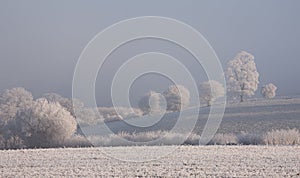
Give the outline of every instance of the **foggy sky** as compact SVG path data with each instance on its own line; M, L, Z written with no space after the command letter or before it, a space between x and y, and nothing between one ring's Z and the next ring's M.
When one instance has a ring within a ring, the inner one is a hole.
M260 87L264 84L271 82L278 86L278 95L300 95L300 87L299 69L300 63L300 1L296 0L281 1L277 0L249 0L241 1L237 0L217 1L176 1L172 0L160 1L111 1L107 2L97 1L56 0L48 1L7 1L0 1L0 90L20 86L33 92L35 97L47 92L55 92L67 97L71 97L72 87L72 79L75 66L80 54L85 46L95 35L108 26L125 19L140 16L164 16L180 20L190 25L202 33L214 49L219 57L223 66L241 50L246 50L254 55L257 67L260 74ZM135 41L123 47L110 56L103 71L99 72L96 88L99 105L110 105L109 98L109 84L114 72L121 63L141 52L158 51L168 53L181 60L191 71L199 83L207 78L200 67L194 66L190 55L172 44L157 40ZM153 75L140 78L132 87L132 92L138 97L150 90L162 91L171 83L165 78Z

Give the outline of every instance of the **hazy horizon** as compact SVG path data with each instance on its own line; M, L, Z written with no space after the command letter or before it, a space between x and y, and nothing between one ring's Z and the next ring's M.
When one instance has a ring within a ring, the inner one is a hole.
M31 0L27 1L1 1L0 6L0 20L1 24L0 33L0 90L15 87L24 87L32 92L34 96L39 96L45 93L54 92L66 97L71 97L73 72L77 61L84 47L97 33L116 22L130 18L141 16L161 16L174 18L190 25L199 31L208 41L216 52L224 68L227 62L235 56L240 50L244 50L254 55L257 68L260 75L259 90L263 84L274 83L278 88L277 95L282 96L300 95L299 68L300 62L298 58L300 54L300 23L297 19L300 15L300 1L295 0L285 1L274 0L260 1L256 0L240 1L235 0L225 1L208 1L204 2L194 1L161 1L142 2L138 1L122 2L112 1L108 2L92 1L53 1L43 2ZM116 51L108 58L103 71L99 74L96 86L98 105L106 106L110 105L109 85L115 71L123 62L136 54L147 51L158 51L167 53L177 58L188 67L198 83L206 79L205 74L200 66L195 66L192 57L178 46L159 40L152 40L138 40L124 46ZM171 81L157 75L150 75L139 78L132 87L133 98L138 98L149 90L163 91L169 85Z

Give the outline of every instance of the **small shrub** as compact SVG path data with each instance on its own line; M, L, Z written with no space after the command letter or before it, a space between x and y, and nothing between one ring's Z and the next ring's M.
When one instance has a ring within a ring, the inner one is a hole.
M5 147L5 140L1 134L0 136L0 149L4 149Z
M201 136L194 133L191 133L188 137L184 143L184 144L191 145L199 145L200 137Z
M270 145L299 145L300 143L300 132L296 129L292 129L286 130L283 129L279 130L273 130L265 134L264 139L265 144Z
M245 145L260 145L264 143L263 138L263 136L255 134L242 132L242 133L237 136L238 144Z
M80 135L75 135L65 140L64 145L66 147L91 147L92 145L84 136Z
M130 133L122 132L117 134L113 134L105 136L91 136L90 135L89 140L91 140L95 146L125 146L146 145L177 145L186 144L195 145L199 144L199 140L200 136L193 133L192 134L178 133L163 131L148 131L150 132Z
M237 138L236 135L232 134L217 133L213 138L208 144L211 145L235 145L239 142L237 142Z
M23 140L20 137L16 136L11 136L4 142L6 143L5 146L6 149L21 149L26 148L26 145L25 145Z

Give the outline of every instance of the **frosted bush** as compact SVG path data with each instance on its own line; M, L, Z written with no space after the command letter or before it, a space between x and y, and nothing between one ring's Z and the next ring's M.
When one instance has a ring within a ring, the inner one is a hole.
M64 141L66 139L72 136L76 132L77 124L75 118L58 103L50 103L45 99L42 98L36 101L30 108L22 110L17 113L16 120L16 131L19 136L25 140L29 147L52 147L61 145Z
M117 134L113 134L106 136L92 136L87 138L91 139L95 146L130 146L139 145L143 145L146 143L140 143L143 142L148 142L152 140L154 140L162 136L163 136L164 132L158 131L154 132L149 132L133 133L121 132Z
M122 132L117 134L113 134L106 136L93 136L87 137L97 146L125 146L148 145L179 145L183 144L194 145L199 145L200 135L193 133L190 134L186 133L178 133L163 131L150 131L146 132L132 133ZM269 132L264 135L243 132L237 135L228 133L217 133L213 138L208 144L211 145L262 145L266 144L273 145L300 145L300 135L299 131L295 129L290 130L278 130ZM150 142L155 140L157 142ZM126 140L129 141L131 142L126 142Z
M17 135L13 135L13 136L8 137L5 142L5 148L8 149L19 149L26 148L26 146L23 139L22 139L18 136Z
M188 137L184 143L184 144L191 145L199 145L200 137L200 135L193 133L191 133ZM185 134L184 136L186 136Z
M241 134L237 135L238 144L245 145L260 145L264 143L263 138L263 136L261 135L250 133L242 132Z
M1 134L0 137L0 149L4 149L5 147L5 140L3 136Z
M89 142L90 141L83 136L81 135L75 135L73 136L72 136L68 138L64 141L63 146L68 147L90 147L93 145Z
M106 136L91 136L87 138L92 141L92 143L96 146L125 146L146 145L178 145L185 144L198 145L200 136L192 133L193 134L183 133L178 133L163 131L148 131L150 132L130 133L122 132L117 134L113 134ZM155 142L150 142L153 141L156 140Z
M263 96L264 97L268 99L273 98L276 96L276 92L277 88L274 84L270 83L262 87L261 93Z
M50 102L55 103L57 102L58 103L68 111L70 112L72 116L76 117L75 113L75 109L77 113L77 111L83 109L84 107L84 105L80 100L76 99L71 99L65 98L59 95L60 94L52 93L46 93L41 97L46 99Z
M221 133L217 133L209 143L209 145L234 145L238 144L237 136L233 134L227 134Z
M83 103L80 100L76 99L71 99L65 98L55 93L47 93L43 95L43 98L48 99L46 100L52 103L58 103L64 108L71 113L71 114L76 120L80 126L85 126L94 125L98 123L100 123L104 121L104 118L100 115L97 113L97 109L85 107Z
M270 131L265 134L264 139L265 144L270 145L299 145L300 143L300 134L299 130L295 129L284 130L282 129L280 130L274 130Z

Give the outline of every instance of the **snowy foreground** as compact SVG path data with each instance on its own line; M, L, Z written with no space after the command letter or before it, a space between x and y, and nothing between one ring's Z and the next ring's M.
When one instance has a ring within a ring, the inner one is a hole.
M300 146L196 146L160 146L144 147L116 147L94 148L83 148L53 149L21 150L0 151L0 177L59 177L63 176L68 177L91 177L104 176L129 177L148 176L171 177L177 176L182 177L245 177L300 177ZM149 152L160 154L160 152L162 157L151 161L141 162L144 157ZM127 161L123 160L135 160L135 162Z

